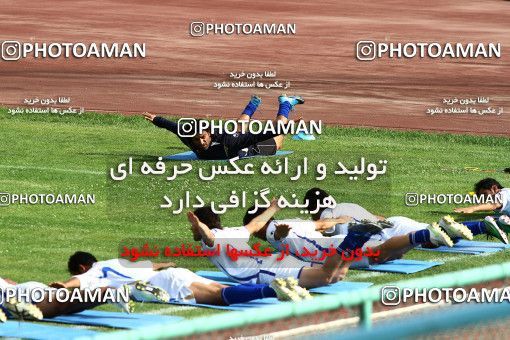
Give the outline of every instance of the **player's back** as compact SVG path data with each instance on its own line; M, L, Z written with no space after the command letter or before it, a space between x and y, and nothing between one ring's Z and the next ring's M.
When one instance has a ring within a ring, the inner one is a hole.
M227 253L227 247L231 249L234 248L238 250L252 250L248 243L250 236L249 231L244 227L233 227L235 228L212 229L211 231L215 236L215 241L213 247L208 247L202 242L203 248L213 249L220 244L220 252L219 256L213 256L208 258L216 267L229 276L239 282L246 283L256 283L260 268L263 264L263 258L252 256L240 256L237 260L233 260Z
M109 260L96 262L92 266L86 273L74 276L80 280L80 289L94 289L100 287L118 287L124 284L128 284L137 281L150 281L148 280L157 273L152 269L152 262L150 261L131 262L125 259L113 259Z

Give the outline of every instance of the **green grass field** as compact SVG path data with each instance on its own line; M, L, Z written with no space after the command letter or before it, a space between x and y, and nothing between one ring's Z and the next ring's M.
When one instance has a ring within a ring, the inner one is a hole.
M204 183L197 178L197 170L169 182L163 177L132 176L121 182L111 181L108 170L132 156L138 165L143 161L155 162L158 157L187 150L177 138L145 121L141 117L87 113L81 116L10 115L2 108L0 116L0 192L15 193L87 193L96 195L96 204L71 206L51 205L13 205L0 208L0 275L20 282L34 280L46 283L67 278L66 265L68 256L77 250L91 251L100 259L118 258L120 246L128 242L166 242L166 246L192 242L188 223L184 214L175 216L161 207L163 194L178 199L186 189L207 199L226 200L232 190L253 191L268 187L274 195L283 194L288 197L295 192L300 198L311 186L320 186L334 195L338 201L359 203L374 213L386 216L402 215L426 222L432 222L454 210L452 205L425 205L408 208L404 203L405 192L432 193L469 193L475 182L485 177L493 177L510 186L510 176L500 171L508 165L509 138L487 137L383 130L379 129L329 127L315 142L297 142L287 138L284 149L292 150L291 164L299 164L306 155L310 166L324 161L331 170L338 161L354 166L362 156L371 161L388 159L388 172L371 183L363 180L355 182L343 177L331 175L319 182L314 179L313 172L297 181L290 181L286 175L265 177L258 175L243 177L223 177ZM509 251L487 256L454 255L416 251L411 251L406 258L445 261L444 265L413 275L380 274L360 271L350 271L348 279L381 283L457 270L510 260ZM166 307L161 305L139 304L139 311L156 312L190 317L218 311L194 308ZM194 270L213 267L206 259L176 258L177 264ZM244 209L235 209L227 212L222 218L224 226L240 226ZM286 210L277 217L300 217L299 211ZM465 170L465 166L498 171L486 173ZM211 162L195 162L194 166L210 167ZM259 165L264 159L250 160ZM453 215L463 220L469 217Z

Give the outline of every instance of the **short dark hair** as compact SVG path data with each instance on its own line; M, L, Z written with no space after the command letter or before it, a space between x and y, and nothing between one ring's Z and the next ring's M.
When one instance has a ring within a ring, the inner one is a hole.
M68 270L70 274L74 275L79 273L80 269L79 265L86 265L91 266L95 263L98 262L95 256L94 257L91 253L80 251L78 251L71 255L68 261Z
M492 188L491 187L495 186L500 189L503 189L502 185L496 180L492 178L485 178L476 183L474 187L475 193L480 196L482 190L489 190Z
M222 229L220 216L214 212L210 206L207 206L196 209L193 213L198 217L200 221L209 227L209 229Z
M317 206L319 202L321 202L326 198L330 196L326 191L316 187L312 188L307 191L304 197L303 203L307 202L308 200L308 205L307 210L309 211L313 211L317 210Z
M267 210L267 208L257 207L257 208L254 212L250 213L248 212L255 209L255 205L253 205L249 208L248 208L243 218L243 226L245 226L250 223L253 219L260 215ZM271 220L273 219L272 217Z

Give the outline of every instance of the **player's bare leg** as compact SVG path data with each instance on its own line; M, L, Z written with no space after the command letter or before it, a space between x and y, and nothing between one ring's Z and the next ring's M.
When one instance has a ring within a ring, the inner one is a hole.
M85 302L83 298L82 301L72 301L60 302L53 298L50 300L48 293L41 302L34 304L39 308L43 314L44 318L51 318L56 316L69 314L76 313L102 305L101 298L99 298L94 302ZM99 295L102 297L108 288L101 288L101 292ZM84 293L80 290L80 296L85 297Z
M310 288L331 284L343 280L347 274L349 268L353 262L352 260L346 261L343 253L350 254L357 249L362 248L365 243L369 240L372 235L380 233L383 228L376 224L363 225L359 224L350 226L349 232L341 243L337 248L337 254L327 258L323 265L314 267L304 267L298 280L301 287Z
M226 305L222 298L222 294L221 293L222 289L228 287L228 286L217 283L206 284L198 282L194 282L188 287L193 293L193 295L197 303L203 304L220 305Z
M379 251L380 255L376 258L370 258L370 263L382 263L391 260L400 258L406 253L415 247L415 246L410 243L408 235L401 235L392 237L383 243L373 248L374 251Z
M329 257L322 266L308 267L303 268L299 280L299 285L305 288L311 288L328 285L342 280L346 276L352 261L343 261L341 255L334 255L336 256Z
M310 298L308 291L300 287L296 284L287 284L287 279L275 279L270 285L264 284L255 284L228 286L217 283L204 283L194 282L188 287L194 295L188 298L194 298L197 303L217 305L228 305L238 303L245 303L254 300L265 298L274 297L284 301L300 301L302 296L305 298Z
M50 318L61 315L71 314L94 308L100 305L105 304L104 300L108 290L111 290L108 296L112 296L117 297L116 288L102 287L99 292L98 297L95 301L87 301L84 290L77 293L81 298L74 301L61 302L54 298L50 299L48 295L40 302L34 305L43 313L44 318ZM133 312L134 304L130 299L127 301L119 301L115 304L121 309L126 312Z

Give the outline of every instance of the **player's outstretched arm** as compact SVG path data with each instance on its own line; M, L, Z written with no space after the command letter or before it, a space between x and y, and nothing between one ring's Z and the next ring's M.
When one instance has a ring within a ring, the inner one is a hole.
M188 220L191 224L191 227L199 232L201 236L202 240L207 246L212 247L214 246L215 240L215 236L207 226L199 220L199 219L193 212L189 211L187 215L188 219Z
M80 288L80 281L79 279L75 277L72 277L67 280L63 282L53 282L49 284L50 287L57 288L65 288L69 289L76 288Z
M462 208L458 208L454 209L454 212L461 213L465 213L467 214L476 212L481 211L490 211L495 210L501 208L501 204L497 203L487 203L485 204L475 205Z
M163 270L168 268L172 268L176 267L176 264L173 262L163 262L161 263L152 263L152 267L154 271L156 271Z
M178 134L178 123L171 121L157 115L146 112L142 114L145 119L151 122L155 125L161 128L164 128L175 134Z
M252 219L245 227L252 235L262 229L280 209L277 202L277 198L273 198L270 205L263 213Z
M340 216L337 218L330 218L314 221L314 222L316 226L316 230L320 232L327 230L331 228L335 225L338 224L342 224L350 222L352 219L352 217L344 215L345 216Z

